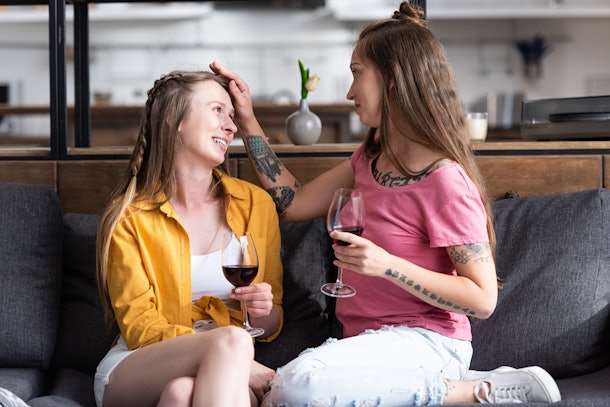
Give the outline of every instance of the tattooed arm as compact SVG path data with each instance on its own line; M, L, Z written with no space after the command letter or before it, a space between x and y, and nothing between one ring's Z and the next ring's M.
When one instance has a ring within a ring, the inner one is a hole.
M439 308L482 319L488 318L492 314L497 302L497 287L495 266L488 242L448 247L447 251L457 270L457 276L444 274L425 269L399 257L392 255L380 247L361 237L345 232L332 232L331 237L350 243L349 246L333 245L336 259L335 265L346 268L362 274L384 278L426 302Z
M298 181L283 164L271 148L264 133L253 112L252 101L247 84L236 74L224 68L218 62L213 62L210 66L213 71L227 77L231 80L229 87L236 113L234 120L244 141L246 151L255 174L260 184L274 199L280 219L284 221L292 221L305 220L325 216L335 190L342 187L352 187L354 182L354 175L350 164L347 160L304 186L300 185Z

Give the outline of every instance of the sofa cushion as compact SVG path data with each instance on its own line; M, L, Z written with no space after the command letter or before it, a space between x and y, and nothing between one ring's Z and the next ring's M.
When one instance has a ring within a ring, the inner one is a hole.
M0 286L0 367L25 367L46 368L51 360L55 344L59 307L60 270L62 231L63 226L60 202L56 193L51 187L42 185L0 184Z
M96 271L96 235L100 216L93 214L76 214L68 213L64 217L63 272L60 323L54 364L59 367L69 367L79 369L89 373L94 373L99 362L104 356L110 347L118 331L116 324L107 324L104 319L103 312L97 288Z
M487 320L473 320L473 369L486 370L503 365L518 367L529 365L541 365L557 378L590 373L610 363L610 221L610 191L604 189L563 194L501 200L493 204L497 240L497 271L504 284L495 313Z
M24 400L28 400L34 397L37 397L45 393L48 389L48 382L46 372L36 368L0 368L0 387L8 390Z
M281 334L271 343L256 343L256 360L268 366L274 368L281 366L296 357L302 350L319 345L330 336L334 336L337 332L333 317L334 313L334 299L325 296L320 290L321 285L336 278L336 269L332 263L333 257L330 239L326 230L324 220L320 218L312 221L284 223L280 225L282 238L281 255L284 268L283 285L284 290L283 305L285 316L285 323Z
M62 368L57 372L54 383L49 394L29 401L28 404L32 407L96 407L93 390L94 375L78 370L67 368Z

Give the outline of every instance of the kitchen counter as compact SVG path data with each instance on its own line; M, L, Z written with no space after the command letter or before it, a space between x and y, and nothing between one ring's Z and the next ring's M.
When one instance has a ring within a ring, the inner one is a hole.
M108 146L133 145L137 136L139 124L143 110L143 106L101 104L91 106L91 130L90 147ZM363 134L351 134L349 122L353 106L349 104L310 104L310 110L319 116L323 124L323 128L319 143L340 143L356 141L363 139ZM298 105L288 104L256 103L254 107L255 113L259 121L271 143L290 143L285 131L285 120L293 112L297 110ZM0 104L0 118L6 115L49 115L49 106L15 106ZM68 111L69 144L74 145L74 108L69 106ZM39 145L46 136L42 135L34 139ZM5 139L13 140L19 137L15 135L5 135ZM8 144L5 140L2 144Z
M508 191L515 191L521 196L527 196L567 192L610 187L610 141L542 142L505 142L474 143L476 159L491 197L500 200ZM124 173L133 147L129 146L104 146L87 148L69 148L68 159L50 160L48 148L0 149L0 182L47 184L58 190L65 199L62 205L66 211L85 210L94 213L101 211L108 196ZM301 183L305 183L348 158L360 143L339 143L335 144L316 144L309 146L297 146L290 144L277 144L272 147L284 163ZM232 174L253 183L257 182L243 146L234 145L229 148L228 166Z

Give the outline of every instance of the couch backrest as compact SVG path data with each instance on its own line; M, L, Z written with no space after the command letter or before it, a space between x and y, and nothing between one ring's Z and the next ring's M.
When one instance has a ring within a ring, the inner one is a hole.
M504 284L495 313L487 320L473 320L473 369L488 370L506 364L518 367L529 365L541 365L557 378L588 373L610 364L610 191L602 189L566 194L508 199L495 202L493 207L497 237L497 270Z
M274 368L281 366L293 359L303 350L319 345L330 336L341 336L341 329L334 317L334 299L321 293L320 288L324 283L335 280L337 271L332 262L334 258L330 238L327 232L324 219L320 218L311 221L284 223L280 225L282 240L281 254L284 271L283 286L284 290L283 307L285 315L285 323L281 334L270 344L260 342L256 344L256 360L268 366Z
M62 214L59 199L55 191L50 186L13 184L0 184L0 367L24 367L47 368L51 360L56 340L59 309L62 230Z
M61 308L58 336L54 364L58 367L67 367L74 368L91 373L95 372L97 365L107 352L118 332L118 328L115 323L109 324L104 320L103 312L97 288L96 271L96 237L100 216L93 214L79 214L69 213L64 216L63 261Z

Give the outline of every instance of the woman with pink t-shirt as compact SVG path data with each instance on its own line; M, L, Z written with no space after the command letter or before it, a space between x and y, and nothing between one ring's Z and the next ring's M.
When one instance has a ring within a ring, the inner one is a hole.
M213 62L211 69L231 79L230 89L236 111L236 121L259 181L274 198L282 221L305 220L325 216L335 190L352 187L364 196L366 225L361 236L335 230L330 236L349 245L334 245L335 265L344 268L343 281L356 289L356 296L337 299L336 314L343 326L344 339L330 339L322 346L305 352L278 370L263 405L288 406L399 406L478 402L554 402L561 398L553 378L539 366L520 369L503 367L490 372L468 372L472 353L470 318L488 318L496 307L498 286L494 260L494 234L489 205L467 136L463 109L443 47L425 25L420 9L403 2L391 18L372 23L362 30L349 63L354 79L346 97L353 102L361 122L371 128L367 137L351 158L302 187L273 153L253 113L250 93L242 78ZM272 161L278 166L260 165Z

